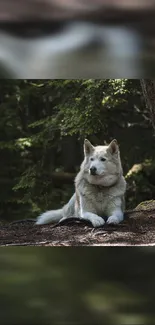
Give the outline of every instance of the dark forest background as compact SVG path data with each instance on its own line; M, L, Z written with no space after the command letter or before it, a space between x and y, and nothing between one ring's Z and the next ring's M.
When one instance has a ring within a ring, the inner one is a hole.
M0 201L0 215L5 220L36 216L45 209L58 207L67 201L73 190L74 175L78 170L83 157L83 141L86 136L95 144L108 142L113 138L117 138L120 145L122 162L128 184L127 197L127 207L133 207L143 200L147 200L155 197L155 146L154 141L155 119L155 86L153 80L146 80L110 79L103 80L0 80L0 184L1 188ZM83 325L118 324L153 325L155 321L154 308L155 284L153 247L121 248L116 253L116 247L92 247L60 248L30 247L6 248L2 247L0 253L0 286L1 324L6 325L19 324L25 325L29 324L61 325L77 324Z
M57 208L65 204L74 191L74 178L83 159L83 140L87 137L94 145L107 143L116 137L120 146L123 168L128 184L126 199L127 208L133 208L143 200L149 200L155 198L155 166L154 115L153 106L155 94L153 80L110 79L96 80L92 79L84 80L62 80L0 80L0 186L1 190L0 201L0 215L2 219L7 220L29 217L35 217L44 210Z

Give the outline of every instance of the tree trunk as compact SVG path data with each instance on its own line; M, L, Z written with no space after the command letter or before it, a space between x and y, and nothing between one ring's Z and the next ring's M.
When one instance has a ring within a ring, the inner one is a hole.
M71 173L65 172L61 171L63 172L53 172L51 176L52 176L53 181L56 181L58 183L73 184L73 182L76 176L76 173Z
M155 132L155 80L147 79L141 79L140 82L142 88L142 92L145 100L146 106L147 107L150 118L152 125Z

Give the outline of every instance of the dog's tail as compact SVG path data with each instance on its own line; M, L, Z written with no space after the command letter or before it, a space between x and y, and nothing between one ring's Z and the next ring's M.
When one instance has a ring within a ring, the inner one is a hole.
M63 219L63 209L59 209L57 210L51 210L44 213L40 215L37 219L36 224L39 225L44 224L55 223L59 222L62 217Z
M61 209L55 210L51 210L44 213L40 215L37 219L36 224L39 225L44 224L55 223L59 222L62 218L67 218L72 216L73 218L74 214L74 208L76 196L75 193L73 195L67 204Z

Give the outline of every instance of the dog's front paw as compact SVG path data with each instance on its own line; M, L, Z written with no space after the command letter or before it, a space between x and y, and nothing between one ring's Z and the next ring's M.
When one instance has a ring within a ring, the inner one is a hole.
M107 220L107 224L118 224L120 221L120 219L116 216L110 216Z
M98 216L97 216L93 218L92 218L91 222L94 228L95 227L100 227L104 225L105 223L104 219Z
M95 214L87 212L86 212L83 217L84 219L90 221L92 223L93 227L100 227L104 225L105 223L104 219Z

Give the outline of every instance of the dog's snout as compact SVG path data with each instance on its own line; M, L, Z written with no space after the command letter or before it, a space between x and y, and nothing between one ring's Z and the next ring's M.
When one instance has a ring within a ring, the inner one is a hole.
M96 175L96 171L97 171L96 167L91 167L90 170L91 175Z

